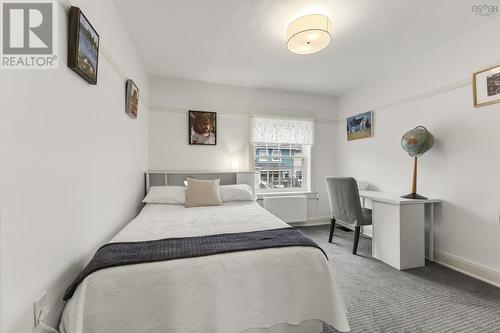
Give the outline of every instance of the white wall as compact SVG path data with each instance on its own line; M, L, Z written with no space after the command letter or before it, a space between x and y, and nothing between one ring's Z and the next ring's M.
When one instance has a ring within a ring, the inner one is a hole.
M400 139L403 133L418 125L424 125L434 134L436 141L434 148L419 159L418 193L441 198L445 201L437 212L438 221L436 227L436 250L496 269L500 269L500 227L499 223L500 203L500 130L500 103L475 109L472 105L472 88L469 80L474 72L500 63L500 20L496 21L411 61L403 70L388 73L387 77L371 84L341 98L339 116L343 121L336 127L336 168L338 175L349 175L368 181L381 190L408 194L411 190L412 159L400 148ZM375 109L374 120L375 137L347 142L344 117Z
M179 79L153 78L150 81L150 102L152 110L150 114L150 138L149 165L151 169L182 170L231 170L233 158L239 161L240 171L248 170L249 142L249 122L248 113L281 114L285 116L304 116L317 117L315 143L312 149L312 190L320 193L319 216L329 216L324 177L333 174L334 157L333 150L333 125L327 120L335 117L336 100L331 97L287 92L275 90L239 87L213 84ZM218 133L217 146L189 146L188 141L187 110L195 110L218 111Z
M132 120L124 113L125 81L112 67L101 51L98 84L92 87L66 67L67 16L61 6L59 12L59 70L2 71L0 78L2 97L0 101L0 123L1 195L0 200L1 239L0 331L4 333L27 333L33 330L33 300L48 289L47 301L52 310L50 321L56 321L59 314L62 292L83 267L87 258L136 214L144 189L144 172L147 168L148 111L144 104L140 104L138 120ZM122 23L110 1L88 1L73 2L82 9L101 36L101 44L115 60L118 67L138 84L143 98L147 96L148 84L146 75Z

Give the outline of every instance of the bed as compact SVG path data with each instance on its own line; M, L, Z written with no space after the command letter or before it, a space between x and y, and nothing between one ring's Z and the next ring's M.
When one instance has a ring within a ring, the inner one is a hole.
M114 267L97 271L85 278L66 305L60 324L60 333L239 333L318 333L322 331L322 322L329 323L342 332L349 330L343 298L324 255L318 248L297 246L227 253L208 256ZM146 204L140 214L115 236L109 243L145 241L158 239L248 232L289 227L289 226L252 201L225 202L222 206L186 208L182 205ZM146 174L146 190L152 185L169 185L181 183L186 176L209 179L221 178L221 184L246 183L253 186L253 173L174 173L156 172Z

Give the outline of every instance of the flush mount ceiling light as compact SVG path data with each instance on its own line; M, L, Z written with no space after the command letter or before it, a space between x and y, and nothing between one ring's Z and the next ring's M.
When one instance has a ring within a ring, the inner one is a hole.
M293 21L289 26L287 32L287 48L292 52L296 54L309 54L319 52L330 44L331 38L331 22L329 18L323 15L317 14L313 14L309 15L303 16Z

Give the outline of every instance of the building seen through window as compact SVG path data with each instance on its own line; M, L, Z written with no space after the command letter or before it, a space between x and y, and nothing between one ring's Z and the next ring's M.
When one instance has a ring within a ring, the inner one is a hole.
M258 191L301 190L304 188L303 174L304 156L304 150L302 145L292 144L276 144L256 143L254 146L254 163L256 175L256 188Z

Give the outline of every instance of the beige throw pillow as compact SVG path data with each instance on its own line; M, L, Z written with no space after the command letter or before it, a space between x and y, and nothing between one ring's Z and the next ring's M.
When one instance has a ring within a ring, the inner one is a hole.
M185 207L210 206L214 206L221 205L222 203L220 192L220 179L210 180L199 180L191 178L187 178L187 183L186 198Z

